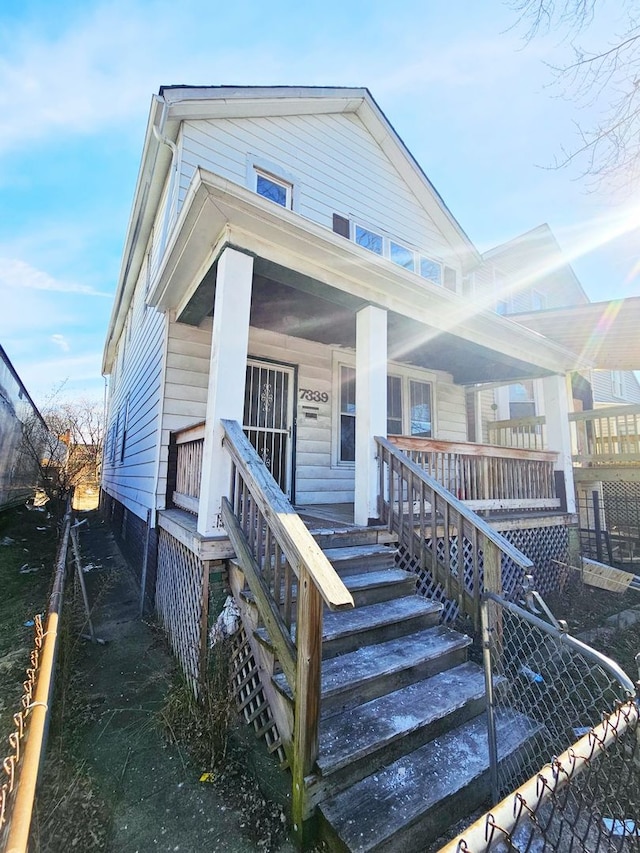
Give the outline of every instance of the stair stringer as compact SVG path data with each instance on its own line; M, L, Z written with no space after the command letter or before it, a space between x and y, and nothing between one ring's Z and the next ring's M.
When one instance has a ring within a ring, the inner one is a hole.
M263 694L276 727L279 738L286 757L286 762L290 767L293 759L293 710L291 705L274 686L272 679L276 665L275 657L269 649L256 639L255 632L259 626L257 610L242 594L245 589L245 575L235 561L229 561L229 585L240 614L240 618L254 659L256 663L258 677Z

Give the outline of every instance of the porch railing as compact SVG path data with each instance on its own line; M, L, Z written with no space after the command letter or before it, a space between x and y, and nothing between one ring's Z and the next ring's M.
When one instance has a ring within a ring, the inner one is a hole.
M492 421L487 423L488 444L503 447L513 447L528 450L543 450L547 449L546 428L546 420L545 416L530 417L506 420Z
M481 596L484 590L501 593L503 561L510 561L520 568L523 577L533 571L533 563L422 467L414 461L392 441L376 436L379 458L379 510L381 518L398 537L399 545L432 574L435 581L442 586L447 598L457 600L463 612L472 617L477 627L479 622Z
M205 424L202 422L186 429L173 433L170 454L170 464L175 465L175 487L172 492L171 497L172 503L176 506L197 515L198 511L202 470Z
M571 413L569 419L572 426L573 462L586 467L602 465L640 464L640 405L625 405Z
M495 509L550 509L560 507L562 501L556 496L554 470L554 464L558 454L547 451L535 451L468 443L458 443L400 436L390 436L388 440L423 470L469 507L476 510Z
M232 458L231 502L223 498L222 519L280 663L294 697L293 739L290 748L293 776L293 821L296 832L300 836L303 821L308 817L304 780L310 773L317 757L320 704L323 610L323 602L331 611L354 607L353 598L267 469L237 422L223 419L224 446Z

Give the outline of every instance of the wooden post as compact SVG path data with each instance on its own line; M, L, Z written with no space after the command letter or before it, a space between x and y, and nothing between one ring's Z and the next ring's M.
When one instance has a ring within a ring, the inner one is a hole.
M501 557L500 549L491 541L485 538L483 551L484 557L484 590L502 596ZM501 657L502 635L502 621L500 607L490 599L487 603L487 623L488 631L494 638L497 658Z
M305 568L301 566L298 573L298 598L296 635L297 655L293 752L293 793L292 812L294 832L300 844L304 843L305 821L309 816L306 812L306 796L305 779L311 771L317 758L319 731L322 647L323 601Z
M564 471L567 513L576 513L576 506L574 489L573 466L569 420L569 395L567 389L567 381L564 376L552 375L543 379L544 399L545 412L549 449L558 452L555 470Z

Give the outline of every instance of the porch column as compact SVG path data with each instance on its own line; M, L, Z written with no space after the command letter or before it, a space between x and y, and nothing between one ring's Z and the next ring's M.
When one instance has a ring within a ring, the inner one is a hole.
M377 501L378 479L374 436L379 435L386 437L387 429L387 311L373 306L367 306L358 312L356 318L356 415L354 520L356 524L367 525L370 520L378 517Z
M570 427L569 422L569 401L571 393L568 376L552 375L543 379L544 408L546 423L548 448L560 454L555 464L555 470L563 472L566 494L566 505L568 513L575 513L576 509L573 470Z
M231 419L243 424L244 399L253 269L253 258L227 247L219 258L217 270L206 416L206 422L197 531L203 535L211 535L219 526L222 496L229 496L231 470L230 458L222 446L221 419Z

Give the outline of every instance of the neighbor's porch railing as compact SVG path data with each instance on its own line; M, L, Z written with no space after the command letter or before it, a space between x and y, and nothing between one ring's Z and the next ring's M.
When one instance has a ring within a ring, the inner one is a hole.
M523 577L532 571L533 563L438 481L388 439L376 437L379 461L379 511L381 519L398 537L398 544L433 575L435 581L442 586L447 598L458 601L461 609L479 625L481 595L485 589L500 594L502 590L502 560L509 560L521 569Z
M459 443L401 436L390 436L388 440L430 476L434 478L456 497L474 510L497 509L546 509L559 508L562 502L556 495L554 472L554 463L557 458L557 453L545 451L531 451L513 448L466 443Z
M223 523L250 588L294 698L294 722L291 748L293 777L293 823L299 836L302 831L302 823L308 816L304 779L310 774L318 754L323 616L323 602L333 611L354 607L352 596L236 422L223 419L224 445L232 460L231 502L223 497L222 508Z
M487 422L488 444L503 447L511 447L529 450L543 450L547 449L546 426L546 420L545 416L530 417L506 420L492 421Z
M205 424L202 422L186 429L172 433L169 454L169 462L170 498L173 505L196 515L198 514L204 442Z
M571 413L569 419L572 426L573 461L585 467L621 464L640 464L640 405L625 405Z

